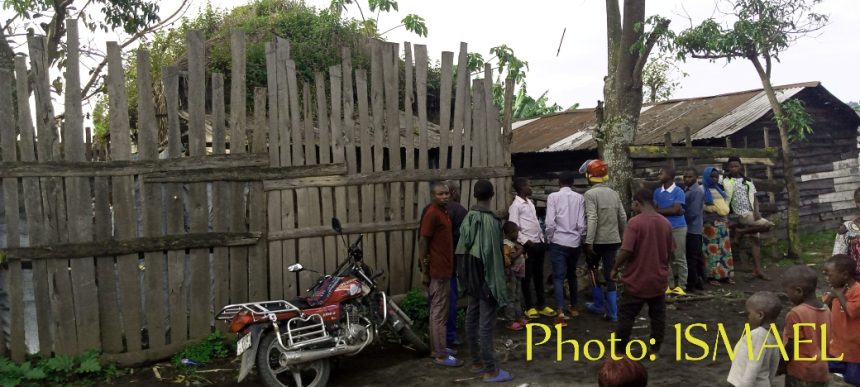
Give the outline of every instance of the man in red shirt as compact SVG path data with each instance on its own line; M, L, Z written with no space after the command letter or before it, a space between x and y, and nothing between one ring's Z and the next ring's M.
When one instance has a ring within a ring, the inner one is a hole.
M436 183L431 187L433 204L428 207L421 221L420 229L419 254L423 276L422 283L427 286L430 300L429 322L430 338L432 353L436 363L443 366L456 367L461 366L463 362L455 358L452 351L446 348L446 324L449 312L449 300L451 289L451 279L453 274L454 266L452 223L446 208L451 195L449 189L444 183Z
M619 269L624 269L620 281L625 286L619 303L617 337L620 341L619 351L623 352L629 340L636 317L644 305L648 304L652 339L651 352L658 353L665 334L666 316L665 291L668 285L669 259L676 247L672 233L672 226L665 217L656 212L653 202L653 195L650 190L640 189L634 196L632 205L633 211L638 214L630 219L624 232L623 241L610 277L617 282L619 278Z

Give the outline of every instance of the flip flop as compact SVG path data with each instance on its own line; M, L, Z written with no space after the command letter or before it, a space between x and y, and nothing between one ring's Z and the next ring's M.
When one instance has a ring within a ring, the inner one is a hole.
M502 369L498 369L498 372L496 376L488 378L489 377L484 377L482 381L490 383L499 382L505 382L510 381L514 378L511 374L506 371Z
M434 363L441 366L450 367L459 367L463 365L463 361L455 358L455 357L449 355L444 359L442 360L438 359L434 359Z

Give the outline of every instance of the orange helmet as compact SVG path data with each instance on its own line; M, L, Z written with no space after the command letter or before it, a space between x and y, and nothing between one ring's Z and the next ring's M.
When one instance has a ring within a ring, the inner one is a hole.
M597 182L601 182L605 181L608 177L608 168L607 164L603 161L599 159L593 159L585 162L580 168L580 172L585 174L590 181Z

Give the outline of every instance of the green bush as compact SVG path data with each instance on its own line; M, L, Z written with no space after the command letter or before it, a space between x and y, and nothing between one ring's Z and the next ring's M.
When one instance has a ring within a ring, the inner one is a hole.
M428 329L429 319L429 309L427 293L425 289L417 288L413 288L407 293L405 298L401 302L399 306L403 312L413 320L413 330L425 333ZM462 328L465 324L465 310L460 309L457 313L457 327Z
M84 384L95 379L111 379L123 374L113 364L102 366L98 352L90 351L78 356L59 355L48 358L35 357L20 364L16 364L7 358L0 358L0 386L19 386L48 384L53 385L74 385L79 383Z
M217 330L198 343L190 344L173 357L172 361L176 367L183 367L181 363L182 359L188 359L200 365L204 365L215 359L226 358L233 352L233 348L225 342L225 338L221 332Z

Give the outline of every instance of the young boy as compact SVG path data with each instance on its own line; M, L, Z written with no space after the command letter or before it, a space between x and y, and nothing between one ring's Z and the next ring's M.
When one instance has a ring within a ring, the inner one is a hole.
M499 220L492 211L490 202L494 195L494 186L487 180L479 180L474 185L473 194L477 201L466 215L460 229L460 239L456 249L458 278L461 294L470 296L466 314L466 332L469 351L472 358L471 372L482 373L484 382L503 382L512 380L511 374L497 366L494 352L494 330L498 307L508 304L502 252L502 231Z
M516 196L509 208L509 215L508 220L518 225L520 229L518 242L524 246L526 252L530 258L526 263L525 277L522 285L523 293L523 305L527 310L526 314L528 318L535 319L541 316L554 317L557 313L546 304L544 288L544 257L546 250L546 240L537 215L534 203L531 199L532 191L528 179L520 177L513 180L513 186Z
M841 361L833 361L828 364L830 372L842 374L845 382L855 386L860 386L860 333L860 284L855 280L856 272L856 266L854 262L849 256L840 254L832 257L825 265L825 276L832 289L825 294L824 303L830 306L831 314L831 339L829 350L832 357L844 356Z
M576 269L584 235L586 231L585 210L585 201L582 195L572 190L575 175L571 172L562 172L558 179L561 188L558 192L552 193L547 197L546 218L546 231L553 274L554 294L557 310L557 314L554 324L563 326L567 326L566 320L579 314L576 308L577 304L577 280ZM565 309L564 297L564 285L567 279L570 301Z
M738 156L730 156L726 165L728 175L723 179L723 184L731 210L736 228L731 237L736 259L741 251L745 251L747 244L754 263L753 277L766 281L770 278L764 274L761 264L760 241L760 233L770 231L774 224L760 215L758 203L756 197L756 188L752 181L743 174L743 166Z
M670 223L662 216L655 211L651 191L646 189L640 189L633 197L632 209L637 215L631 218L624 233L622 244L615 263L610 273L610 279L618 281L618 272L623 267L623 275L619 278L625 287L619 303L617 336L620 340L620 344L617 348L625 348L630 338L635 320L644 305L648 304L652 339L654 343L651 347L651 353L658 353L665 335L666 315L665 290L668 285L668 263L675 246Z
M831 313L816 296L815 292L817 287L817 273L805 265L797 265L786 270L782 277L782 289L794 307L786 314L783 335L784 344L789 355L785 383L785 387L823 387L828 385L829 375L827 362L821 360L822 336L822 325L831 326ZM798 353L794 353L794 342L798 342ZM801 359L818 359L816 360L799 360Z
M676 245L671 262L672 273L669 278L670 283L666 290L667 295L672 294L682 296L687 294L684 290L687 286L688 269L686 255L686 247L687 225L685 215L686 198L683 189L675 185L675 170L671 167L664 167L660 172L659 179L662 185L653 191L653 195L656 211L667 219L671 224L673 237Z
M770 325L775 322L782 308L779 298L773 292L760 291L752 295L746 302L747 319L750 327L750 341L752 345L752 359L749 355L747 339L743 336L734 348L735 356L727 380L732 386L757 387L770 387L778 369L781 355L777 345L777 340L769 331ZM767 348L761 349L767 343Z
M519 228L514 222L506 221L503 227L503 232L505 236L503 243L503 251L505 267L507 293L509 302L504 311L505 318L510 322L507 326L508 329L516 331L522 330L527 323L520 302L522 291L522 282L525 275L525 271L527 256L522 245L517 242Z

